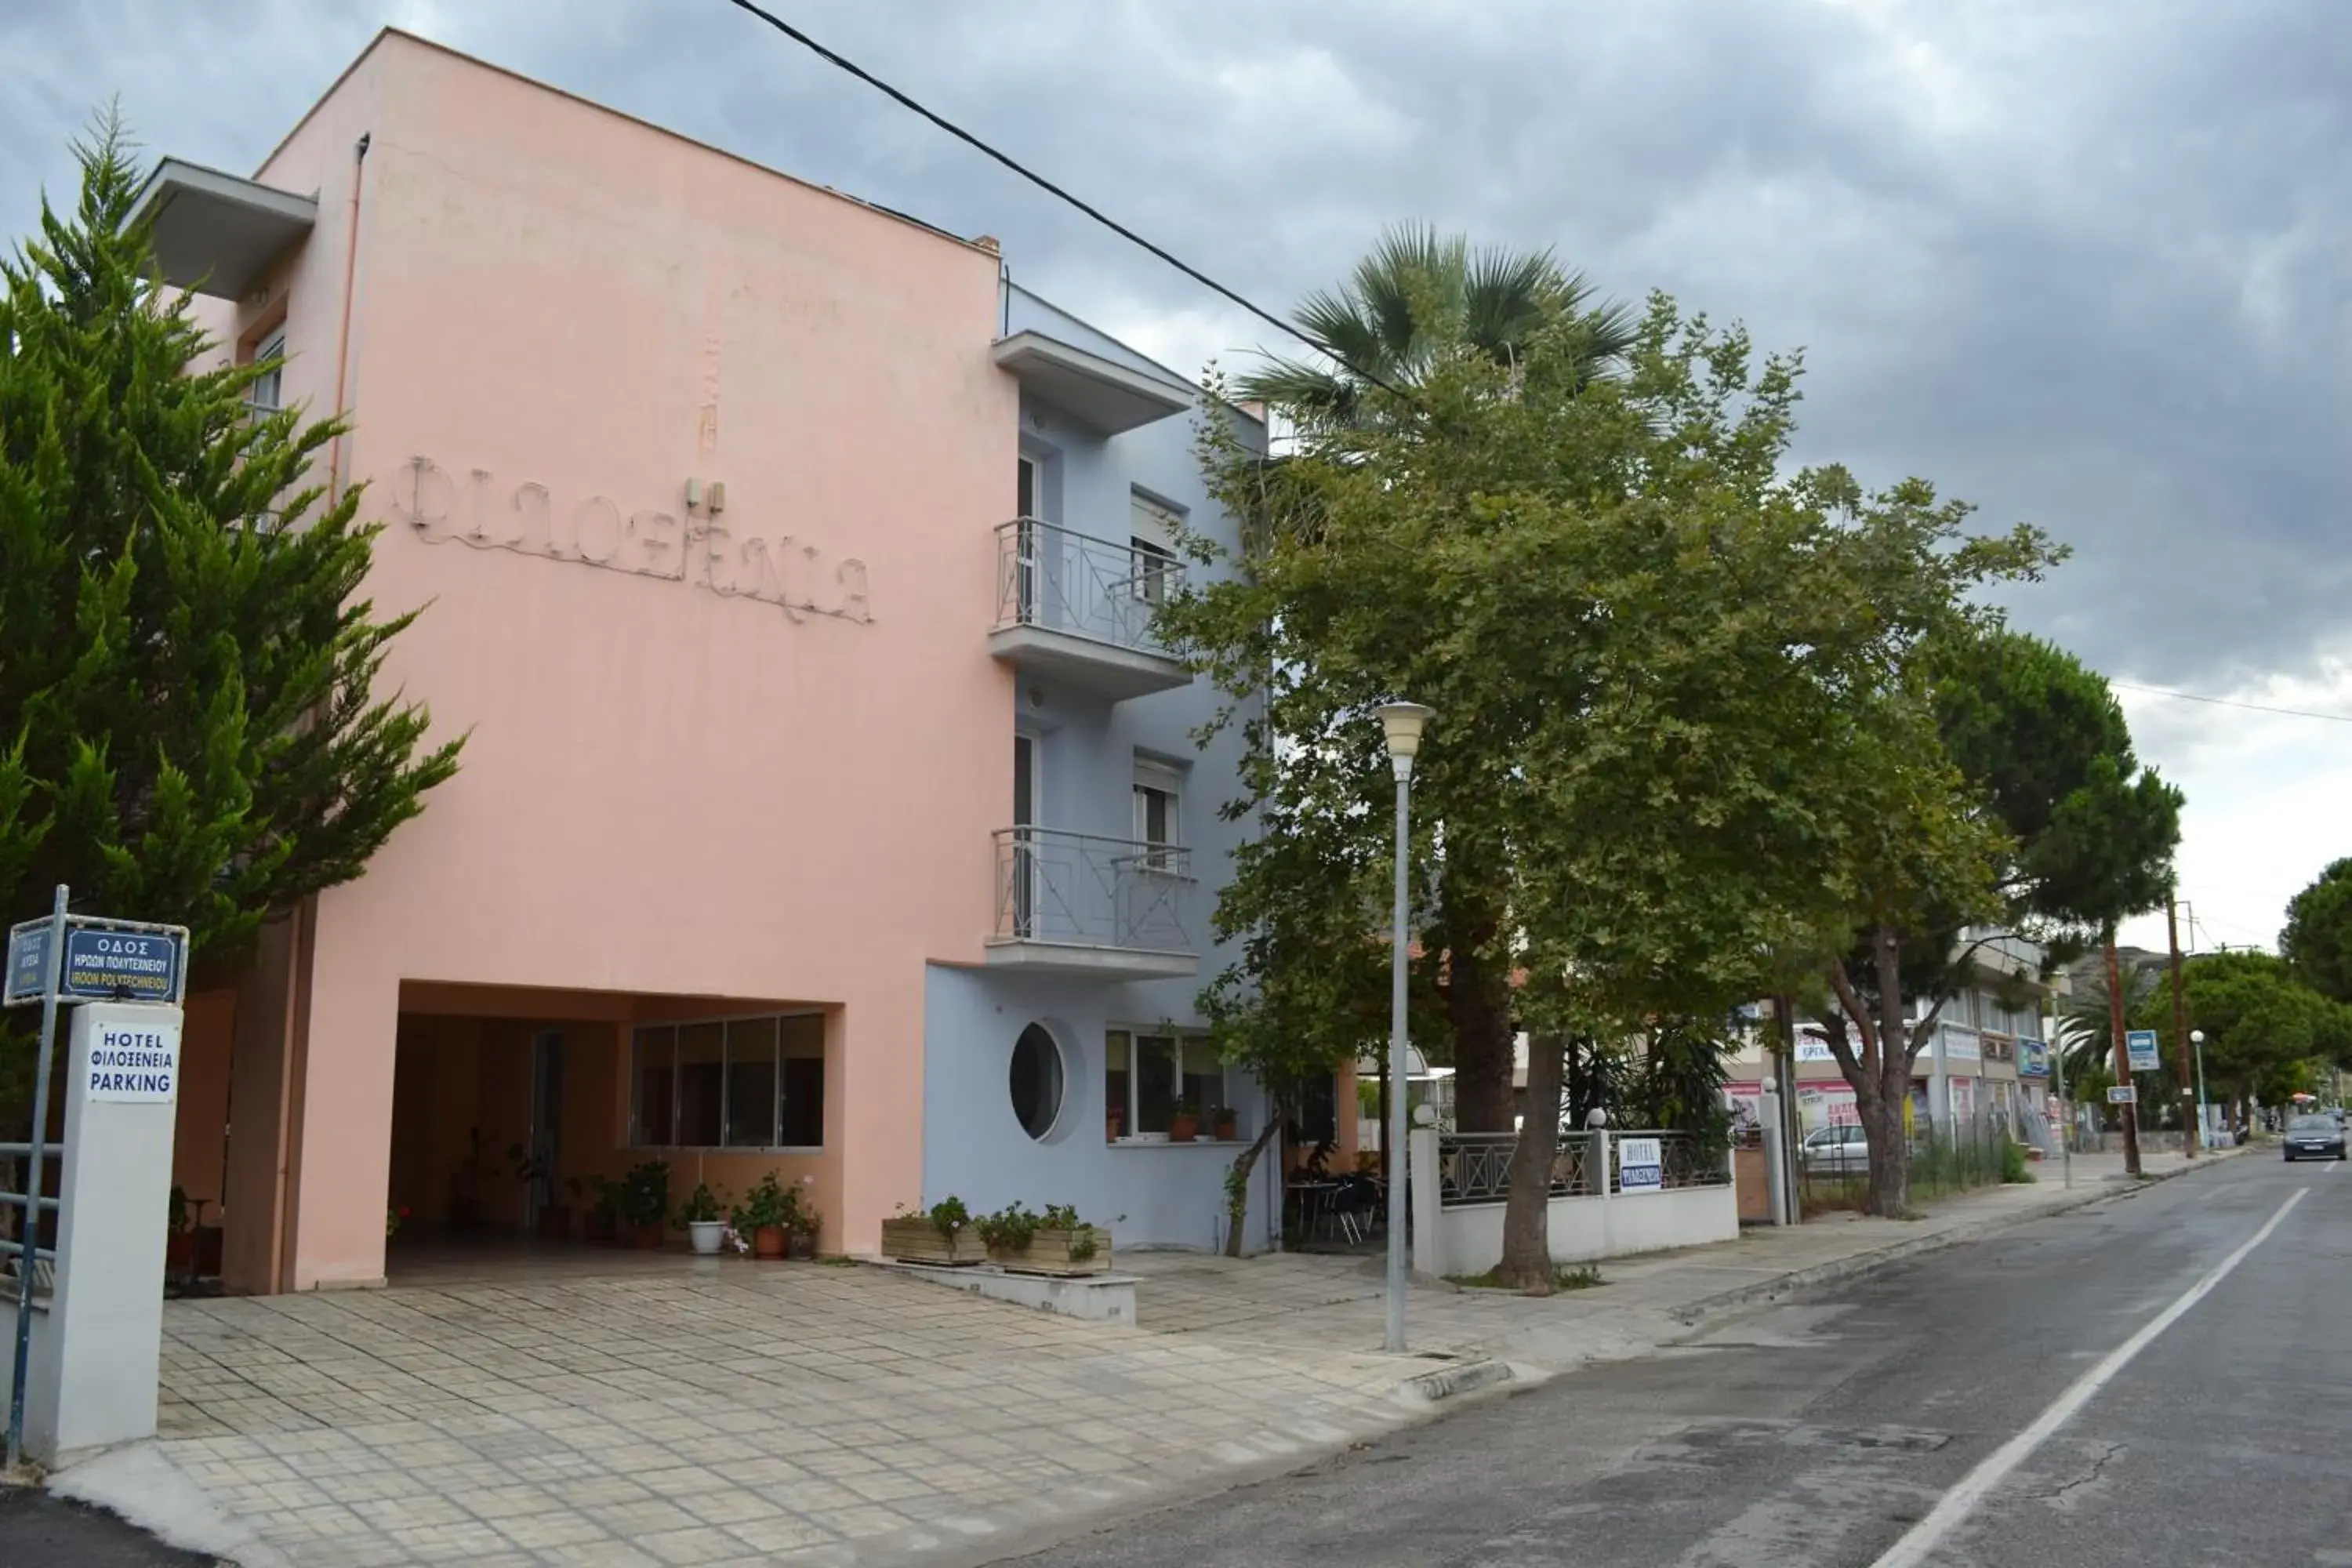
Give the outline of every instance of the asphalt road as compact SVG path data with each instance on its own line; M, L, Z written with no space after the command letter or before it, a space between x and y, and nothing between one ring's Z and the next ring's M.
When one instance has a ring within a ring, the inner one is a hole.
M32 1488L0 1486L0 1568L212 1568L212 1557L173 1551L110 1515L66 1501Z
M2352 1562L2352 1176L2338 1164L2285 1164L2273 1154L2247 1157L1716 1324L1686 1344L1643 1360L1588 1369L1280 1479L1119 1525L1024 1559L1025 1568L1292 1563L1355 1568L1546 1568L1549 1564L1867 1565L1883 1562L2037 1568ZM2116 1366L2116 1350L2155 1327L2136 1356Z

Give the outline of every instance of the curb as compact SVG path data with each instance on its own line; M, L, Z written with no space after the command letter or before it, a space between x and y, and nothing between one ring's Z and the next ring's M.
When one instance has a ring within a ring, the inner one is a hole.
M1407 1377L1398 1384L1399 1395L1421 1403L1433 1403L1513 1380L1514 1373L1509 1363L1491 1358L1479 1358Z
M2125 1177L2078 1189L2055 1201L2025 1211L1990 1216L1932 1234L1895 1243L1803 1268L1671 1309L1668 1316L1686 1325L1736 1307L1776 1300L1786 1294L1820 1284L1865 1276L1926 1253L1973 1242L2012 1227L2131 1194L2158 1184L2212 1165L2185 1165L2136 1180ZM2210 1157L2216 1164L2232 1155L2217 1153Z

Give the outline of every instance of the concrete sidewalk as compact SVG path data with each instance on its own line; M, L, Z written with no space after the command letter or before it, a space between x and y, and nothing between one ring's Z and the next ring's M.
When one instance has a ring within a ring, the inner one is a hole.
M1604 1262L1601 1287L1535 1299L1416 1278L1408 1297L1408 1344L1416 1352L1443 1354L1459 1363L1504 1362L1522 1379L1544 1376L1584 1363L1644 1353L1685 1335L1691 1323L1712 1312L1855 1272L2133 1190L2120 1154L2076 1156L2071 1189L2055 1163L2036 1164L2034 1182L1989 1188L1928 1205L1922 1218L1898 1222L1836 1213L1794 1227L1749 1229L1736 1242ZM1384 1260L1296 1254L1245 1261L1164 1253L1121 1260L1139 1278L1139 1320L1143 1330L1237 1346L1378 1350L1384 1333ZM2179 1154L2146 1156L2144 1175L2158 1181L2241 1152L2229 1150L2191 1163Z
M1140 1277L1138 1328L1076 1321L983 1300L881 1269L624 1255L467 1277L370 1292L174 1302L167 1309L163 1441L61 1475L57 1488L162 1530L201 1515L202 1545L259 1568L719 1564L982 1561L1305 1462L1428 1415L1431 1398L1505 1376L1543 1378L1589 1361L1634 1356L1686 1336L1696 1319L1728 1306L2129 1190L2097 1157L2079 1161L2074 1192L2049 1181L1969 1194L1912 1223L1839 1217L1709 1247L1604 1264L1602 1287L1537 1300L1416 1280L1408 1301L1412 1357L1382 1355L1381 1261L1296 1255L1245 1260L1147 1253L1119 1258Z

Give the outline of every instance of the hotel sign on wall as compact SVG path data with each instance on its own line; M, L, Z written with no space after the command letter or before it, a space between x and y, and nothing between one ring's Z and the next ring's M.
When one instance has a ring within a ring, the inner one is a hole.
M721 596L772 605L796 623L812 615L866 626L873 621L866 566L856 558L830 559L816 546L786 533L763 537L732 526L707 508L627 510L604 494L562 498L538 481L508 482L479 468L457 475L422 455L406 463L391 484L393 514L427 544L451 543L583 564L700 588Z

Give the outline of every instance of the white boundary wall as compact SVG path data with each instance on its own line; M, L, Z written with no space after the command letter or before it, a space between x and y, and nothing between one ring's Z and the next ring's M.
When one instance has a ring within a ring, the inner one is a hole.
M1607 1196L1559 1197L1550 1200L1548 1219L1549 1248L1556 1263L1571 1264L1736 1239L1739 1234L1737 1191L1728 1184ZM1502 1201L1445 1209L1439 1205L1437 1132L1415 1129L1411 1137L1414 1212L1412 1266L1415 1272L1440 1277L1480 1274L1501 1261L1506 1205Z

